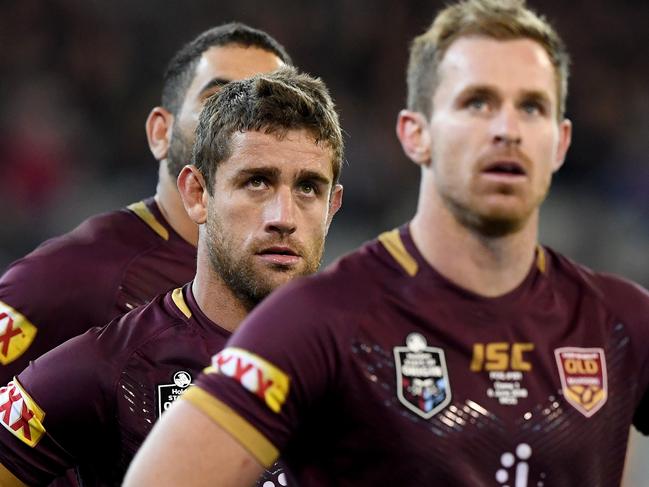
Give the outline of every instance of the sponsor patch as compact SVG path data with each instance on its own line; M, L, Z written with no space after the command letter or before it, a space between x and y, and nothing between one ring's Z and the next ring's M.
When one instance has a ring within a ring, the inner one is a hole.
M605 403L607 399L607 377L605 356L602 348L563 347L555 350L555 356L561 381L564 396L569 403L585 416L589 417L596 413Z
M192 377L187 371L177 371L173 377L173 384L160 384L157 386L158 400L158 417L172 405L192 383Z
M20 385L16 379L13 381L9 382L7 386L0 388L0 422L5 429L31 447L35 447L46 431L42 423L45 415L44 411L35 402Z
M217 372L234 379L249 391L261 398L272 411L279 413L286 399L289 389L289 378L286 373L260 357L245 350L237 348L226 348L212 358L212 367L206 369L206 373Z
M29 347L33 341L38 329L24 316L0 300L0 364L6 365L12 362L22 355Z
M397 395L400 402L410 410L425 419L429 419L449 404L451 400L451 392L444 352L441 348L433 347L428 347L425 339L420 333L410 333L406 339L406 346L394 347L397 388Z

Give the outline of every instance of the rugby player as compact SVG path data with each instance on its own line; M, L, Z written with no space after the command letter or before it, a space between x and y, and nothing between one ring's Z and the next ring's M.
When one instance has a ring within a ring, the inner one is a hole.
M323 82L285 67L273 73L229 83L207 101L197 128L192 164L181 169L178 184L184 207L192 221L199 226L197 269L193 282L160 296L102 328L94 328L38 358L0 392L0 484L4 485L45 485L71 467L77 467L82 486L119 486L129 462L158 417L179 397L250 310L275 288L299 276L314 273L319 266L330 221L341 204L342 186L337 184L342 160L342 137L333 103ZM286 485L288 480L278 467L271 467L259 485ZM274 394L274 386L267 382L259 393ZM239 371L244 375L251 372L245 367Z
M284 48L266 33L238 23L229 23L205 31L178 51L170 62L164 76L161 105L152 109L145 126L151 152L159 162L159 178L155 196L131 205L127 208L92 217L67 234L51 239L23 258L12 264L0 279L0 383L6 383L27 366L30 361L63 342L95 326L104 325L114 318L148 301L155 296L188 282L195 273L197 228L186 214L176 187L176 179L182 167L189 162L197 119L205 100L227 82L274 70L291 61Z
M317 276L288 285L257 308L213 361L210 368L157 425L134 461L124 485L245 486L281 454L301 486L426 486L619 486L630 424L649 434L648 384L649 292L618 277L596 273L538 243L539 208L571 142L571 124L564 115L569 59L563 43L549 23L526 7L523 0L466 0L441 10L429 30L413 41L408 70L408 107L398 115L397 133L406 155L422 168L417 212L409 223L382 235ZM276 390L272 396L258 394L259 383L237 372L245 365Z

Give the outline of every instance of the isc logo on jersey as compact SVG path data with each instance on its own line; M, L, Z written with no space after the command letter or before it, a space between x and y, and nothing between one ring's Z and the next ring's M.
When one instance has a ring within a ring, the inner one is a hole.
M5 365L9 364L25 352L31 344L38 329L21 314L0 300L0 364Z
M0 423L11 433L25 443L32 447L36 446L46 431L42 423L45 413L26 392L21 386L15 378L14 381L9 382L7 386L0 388Z
M563 347L555 350L555 356L561 381L564 396L569 403L585 416L589 417L596 413L605 403L607 399L607 374L604 350L600 348Z
M289 377L282 371L270 363L258 356L239 348L226 348L212 358L212 366L206 370L207 374L215 371L238 381L244 388L263 399L269 408L274 412L279 413L288 393L289 387Z

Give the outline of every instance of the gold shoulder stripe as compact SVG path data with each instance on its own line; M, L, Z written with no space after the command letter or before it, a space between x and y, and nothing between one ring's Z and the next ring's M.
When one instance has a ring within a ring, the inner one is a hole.
M172 293L172 299L178 308L187 318L191 318L192 314L184 299L183 293L182 292L182 288L176 288Z
M207 392L197 386L192 386L181 396L181 400L187 400L212 419L230 434L260 462L264 467L269 468L279 456L279 451L266 437L228 406Z
M416 261L406 249L401 239L398 228L390 231L382 233L378 238L379 240L396 261L402 266L408 275L415 276L418 271L418 265Z
M21 356L29 347L32 343L36 335L38 330L26 317L4 302L0 301L0 364L6 365L12 362Z
M169 240L169 233L167 229L158 221L153 213L149 210L144 202L140 201L141 202L134 203L128 206L127 208L137 215L141 219L153 230L161 237L165 240Z
M10 472L5 466L0 463L0 485L7 487L29 487L21 481Z
M536 264L538 268L541 273L545 273L546 271L546 258L544 249L539 245L537 245L537 253Z

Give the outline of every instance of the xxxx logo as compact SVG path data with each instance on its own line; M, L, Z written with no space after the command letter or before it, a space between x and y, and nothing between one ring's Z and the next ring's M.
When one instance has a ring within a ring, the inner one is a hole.
M11 307L0 301L0 364L5 365L10 363L24 353L31 344L37 332L37 328L32 324L26 318Z
M272 411L279 413L288 393L289 387L289 378L283 371L256 355L242 349L234 348L226 348L212 358L212 367L205 372L211 372L215 371L236 380L245 388L262 399Z
M45 414L42 410L28 394L24 390L16 380L13 380L5 387L0 388L0 424L15 436L25 443L32 447L36 446L45 432L45 429L42 423Z
M555 350L555 356L561 381L564 396L569 403L585 416L589 417L596 413L605 403L607 399L607 376L605 355L602 348L563 347Z

